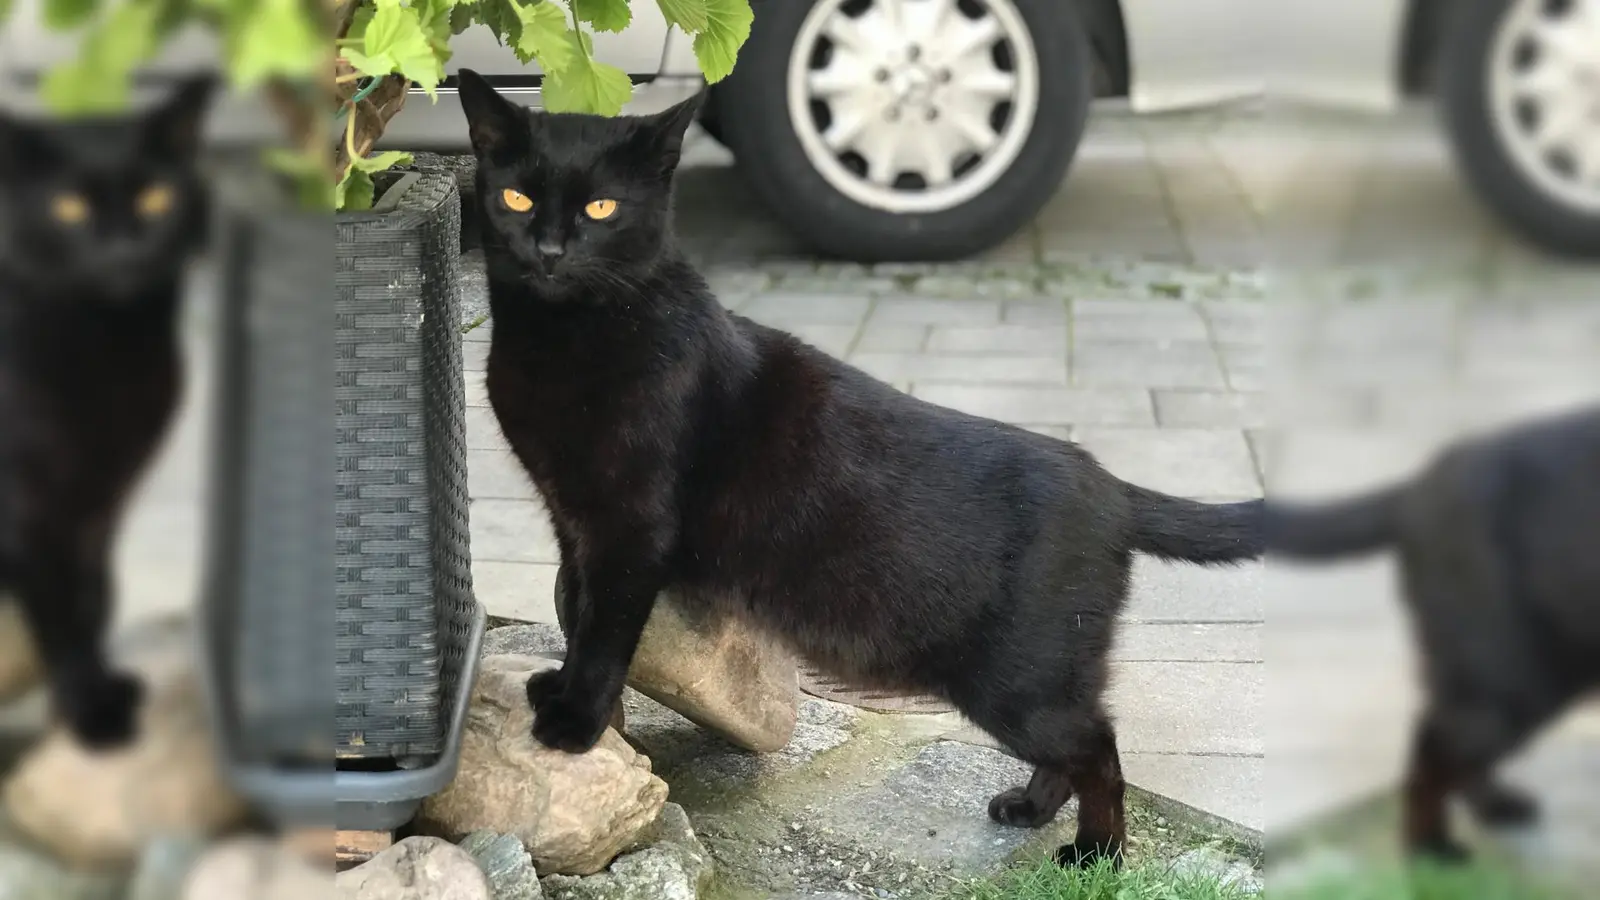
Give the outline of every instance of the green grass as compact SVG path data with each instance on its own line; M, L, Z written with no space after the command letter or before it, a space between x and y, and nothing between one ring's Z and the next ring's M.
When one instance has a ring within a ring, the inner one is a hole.
M1231 885L1219 883L1214 877L1196 874L1174 873L1165 866L1151 865L1134 867L1116 873L1105 864L1083 870L1063 868L1053 863L1045 863L1036 867L1013 870L995 881L961 888L949 894L946 900L1241 900L1253 896Z
M1504 869L1485 864L1464 867L1441 868L1422 864L1411 868L1388 867L1354 875L1347 874L1329 875L1290 889L1274 890L1269 879L1266 900L1578 900L1577 895L1539 884Z

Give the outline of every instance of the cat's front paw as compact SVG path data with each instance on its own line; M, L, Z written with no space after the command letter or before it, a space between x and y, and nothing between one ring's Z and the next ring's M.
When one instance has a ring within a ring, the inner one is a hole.
M527 698L535 716L533 735L541 743L550 748L572 753L585 753L598 742L608 724L610 709L603 713L597 711L597 705L573 693L564 668L544 671L532 675L526 685Z
M112 750L128 744L136 736L138 717L144 694L142 683L134 676L126 673L110 672L101 677L79 683L70 689L68 696L62 698L64 718L71 732L86 748L96 751Z
M562 669L550 669L533 674L526 683L526 695L531 708L537 713L541 706L551 698L561 695L567 689Z
M592 749L608 727L607 715L597 714L595 704L564 694L547 696L534 706L535 716L532 735L545 747L579 755Z

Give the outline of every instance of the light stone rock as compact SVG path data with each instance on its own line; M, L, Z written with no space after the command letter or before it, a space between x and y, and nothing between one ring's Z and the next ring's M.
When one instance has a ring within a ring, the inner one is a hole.
M783 748L794 734L799 697L797 660L785 646L740 616L719 617L699 612L700 604L685 604L669 591L656 603L630 667L628 682L631 687L742 748L756 752L772 752Z
M226 782L215 753L203 691L193 664L191 645L172 633L130 654L131 668L140 674L145 686L137 736L132 744L107 753L87 750L61 726L55 726L23 757L2 788L7 815L15 828L65 861L90 868L131 866L149 840L176 833L204 836L216 834L243 820L248 808Z
M177 900L325 900L345 900L335 887L335 877L331 866L321 867L309 863L297 849L259 837L249 837L230 840L216 845L200 858L190 873ZM395 895L384 900L411 900L406 895Z
M581 755L548 749L531 737L533 717L524 689L529 676L559 664L543 657L499 655L483 659L463 740L459 770L450 787L425 801L418 821L427 832L456 840L483 829L516 836L528 850L539 872L586 875L602 870L655 823L667 798L667 784L652 773L649 759L635 751L619 734L608 728L595 748Z
M335 879L339 900L496 900L488 877L471 854L454 844L438 838L418 836L402 840L361 865L337 875Z

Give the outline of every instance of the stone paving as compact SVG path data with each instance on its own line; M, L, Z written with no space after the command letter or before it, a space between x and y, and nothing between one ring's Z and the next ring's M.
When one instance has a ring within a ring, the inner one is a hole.
M1260 496L1264 484L1330 491L1404 471L1445 436L1488 416L1570 403L1599 381L1600 327L1574 305L1561 315L1527 304L1593 297L1594 272L1541 259L1490 222L1458 182L1425 114L1373 121L1243 110L1141 120L1113 112L1098 116L1072 173L1036 223L984 258L954 265L865 267L812 260L759 208L707 139L694 146L680 204L680 233L731 308L795 334L920 397L1084 443L1117 475L1158 489L1215 500ZM1113 697L1132 782L1252 829L1285 827L1392 782L1407 713L1405 639L1379 563L1334 578L1253 565L1217 571L1141 561L1117 656ZM478 596L497 616L551 622L555 551L537 499L500 438L482 390L488 324L466 335L474 567ZM122 548L125 619L181 605L194 593L198 536L197 481L204 423L191 413L141 497ZM474 322L484 309L481 264L468 255L462 288ZM1298 301L1332 296L1351 301L1329 320ZM1281 420L1304 426L1273 437L1266 426Z

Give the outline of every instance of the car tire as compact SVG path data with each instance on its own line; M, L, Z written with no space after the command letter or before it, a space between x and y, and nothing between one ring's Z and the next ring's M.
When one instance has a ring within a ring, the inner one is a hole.
M1521 116L1503 112L1494 87L1496 77L1510 77L1494 70L1502 64L1499 49L1503 31L1511 25L1520 8L1536 0L1464 0L1453 7L1440 48L1439 95L1445 125L1459 166L1480 198L1518 233L1538 246L1558 254L1589 259L1600 258L1600 188L1595 188L1593 204L1551 182L1559 173L1541 171L1513 129L1527 127Z
M814 15L845 15L817 8L842 8L840 0L756 0L754 25L733 74L717 88L720 132L751 189L777 218L814 249L826 255L860 262L952 260L998 245L1032 219L1056 191L1070 165L1083 132L1091 97L1092 69L1088 40L1074 4L1057 0L967 0L953 0L954 14L992 16L1015 32L1019 20L1030 43L1020 53L1007 42L987 49L997 68L1008 58L1016 71L1011 84L1037 83L1031 111L1013 103L1010 116L989 117L988 124L1003 136L992 161L981 155L967 155L967 176L958 166L952 185L977 173L962 190L982 190L941 207L907 209L850 196L839 186L843 169L834 169L831 180L816 157L819 139L809 155L790 105L791 57ZM891 188L859 178L862 190L896 191L903 172ZM1020 74L1028 49L1034 54L1036 78ZM1005 137L1015 119L1025 137ZM874 0L844 0L848 4L870 4ZM903 4L938 0L898 0ZM947 68L936 77L951 79ZM928 191L920 202L932 202Z

